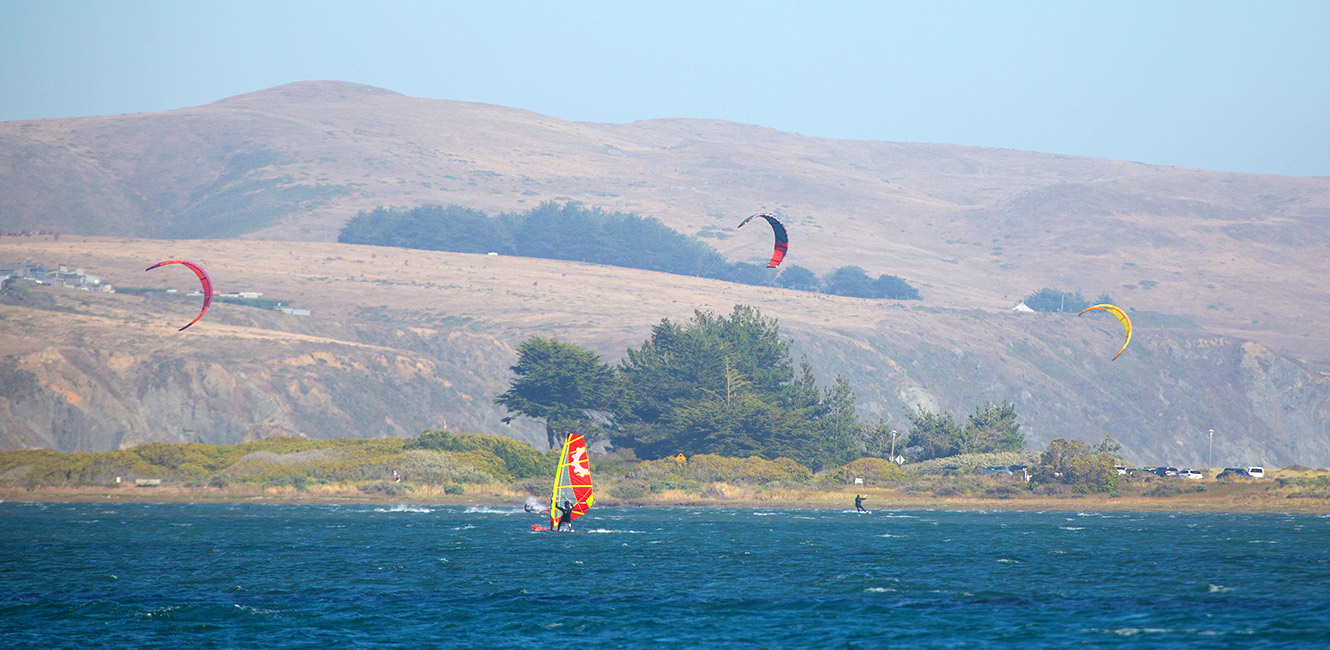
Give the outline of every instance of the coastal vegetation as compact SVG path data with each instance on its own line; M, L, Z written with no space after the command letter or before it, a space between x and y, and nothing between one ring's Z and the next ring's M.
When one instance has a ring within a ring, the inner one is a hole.
M855 412L856 397L845 377L837 377L828 388L819 389L810 362L801 362L797 373L790 355L791 341L781 336L778 323L751 306L736 305L728 317L698 310L686 324L664 319L652 329L651 338L632 350L615 368L603 363L595 353L572 343L535 336L520 345L511 387L494 400L514 414L545 420L551 448L569 432L583 433L590 440L632 450L643 459L709 454L731 457L787 458L815 471L841 466L860 457L886 455L887 423L868 427Z
M259 498L304 501L408 501L517 504L529 497L546 498L555 455L500 436L429 430L417 438L339 439L312 440L277 437L231 445L192 443L150 443L123 450L70 453L48 450L0 451L0 497L13 500L95 499L209 501ZM599 504L690 504L843 507L854 493L871 494L876 507L955 507L1036 508L1083 507L1130 509L1187 508L1205 510L1324 511L1330 508L1330 470L1297 467L1273 472L1274 479L1207 479L1200 481L1141 473L1116 477L1109 493L1077 488L1047 473L1051 467L1075 467L1099 477L1092 447L1064 439L1053 453L997 452L958 455L899 466L880 458L862 458L816 472L790 459L737 458L710 454L643 460L623 450L593 454L592 465ZM1032 479L1026 482L1020 472L985 474L984 467L1026 465Z

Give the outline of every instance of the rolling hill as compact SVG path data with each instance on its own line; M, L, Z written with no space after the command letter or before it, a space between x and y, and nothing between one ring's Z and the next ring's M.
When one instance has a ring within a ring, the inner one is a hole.
M1330 179L1220 173L1048 154L947 145L826 140L714 120L656 120L623 124L574 123L505 107L418 98L343 82L303 82L162 113L0 123L0 230L54 229L62 238L0 237L0 261L29 259L82 266L119 284L146 286L140 269L167 256L196 256L223 282L311 306L309 319L244 309L221 309L179 337L165 322L189 309L128 296L78 296L38 290L31 304L3 304L4 445L100 449L157 439L227 441L287 429L313 436L409 434L439 421L487 432L494 426L493 392L506 384L512 346L531 334L559 334L616 358L662 317L686 318L695 307L726 311L735 303L754 304L775 317L819 368L851 377L865 410L903 425L903 408L917 403L965 412L984 399L1014 401L1036 444L1063 434L1094 442L1110 431L1141 462L1192 462L1199 433L1214 427L1236 457L1265 462L1330 463L1327 396L1330 392L1330 283ZM401 251L331 244L346 219L377 206L453 203L494 213L529 208L548 199L654 216L682 233L699 235L733 260L762 262L769 251L760 233L733 230L742 217L762 209L780 214L791 230L790 263L822 273L846 264L903 277L922 291L922 305L837 298L581 264ZM1045 287L1111 294L1141 326L1130 352L1105 364L1114 334L1105 323L1007 311L1022 296ZM210 386L233 386L202 414L192 405ZM390 389L380 385L390 370L402 379ZM37 370L63 367L58 380Z

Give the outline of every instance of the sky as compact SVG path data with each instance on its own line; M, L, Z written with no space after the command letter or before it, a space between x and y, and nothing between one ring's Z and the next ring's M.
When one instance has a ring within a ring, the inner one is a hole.
M756 124L809 136L861 140L948 143L1096 157L1211 170L1330 177L1330 1L1114 1L730 2L441 2L304 0L150 1L2 0L0 4L0 121L160 111L193 106L290 82L319 79L359 82L418 97L481 102L525 109L567 120L616 123L655 118L706 118Z

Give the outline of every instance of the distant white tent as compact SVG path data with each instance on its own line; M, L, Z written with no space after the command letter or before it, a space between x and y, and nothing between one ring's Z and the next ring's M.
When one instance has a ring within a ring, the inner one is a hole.
M1032 313L1035 311L1027 305L1022 301L1016 304L1011 310L1015 312Z

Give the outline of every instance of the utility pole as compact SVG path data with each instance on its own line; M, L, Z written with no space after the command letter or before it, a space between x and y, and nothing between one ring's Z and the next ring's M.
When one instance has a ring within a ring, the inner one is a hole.
M895 456L894 449L897 431L893 429L890 432L892 438L890 458L894 463Z
M1213 440L1214 430L1209 428L1209 455L1208 468L1213 469Z

